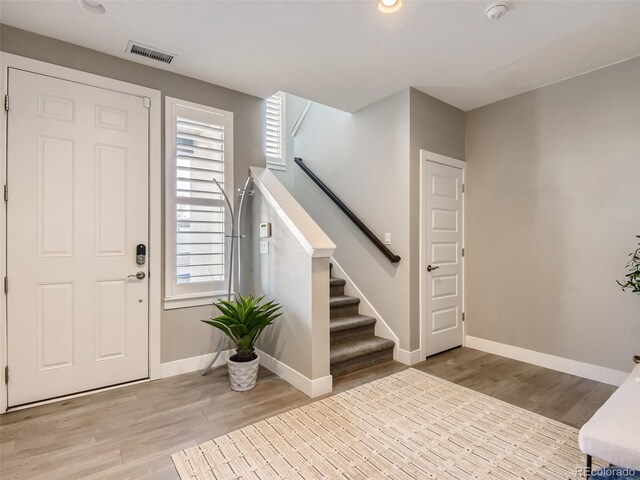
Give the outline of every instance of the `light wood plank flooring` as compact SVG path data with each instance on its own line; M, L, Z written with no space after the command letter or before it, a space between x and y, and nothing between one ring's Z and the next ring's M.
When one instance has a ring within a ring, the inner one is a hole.
M204 378L197 372L10 413L0 416L0 475L1 479L77 479L178 479L169 455L176 451L313 401L265 369L261 369L258 386L250 392L236 393L229 390L226 367L220 367ZM435 356L415 366L420 370L579 428L616 389L611 386L466 348L461 348ZM337 379L334 391L339 392L407 368L395 361Z

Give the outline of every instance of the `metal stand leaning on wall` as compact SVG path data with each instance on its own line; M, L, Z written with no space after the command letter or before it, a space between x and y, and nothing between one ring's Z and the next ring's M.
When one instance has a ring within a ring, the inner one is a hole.
M244 201L246 195L252 196L254 192L249 189L252 182L252 178L248 177L243 188L238 190L239 202L238 211L237 226L234 220L233 208L227 194L214 177L213 181L222 194L225 200L231 221L231 235L226 236L230 238L228 283L227 296L227 301L231 300L232 287L233 283L234 246L236 239L238 243L237 247L238 265L237 275L238 279L238 293L241 293L242 284L241 251L241 239L246 237L241 233L242 225ZM225 335L222 335L218 345L217 352L205 368L201 371L201 375L206 375L210 370L225 348L227 339Z

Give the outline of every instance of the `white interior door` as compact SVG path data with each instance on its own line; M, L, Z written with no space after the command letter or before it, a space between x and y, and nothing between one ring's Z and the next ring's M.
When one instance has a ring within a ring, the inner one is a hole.
M7 237L8 406L14 406L148 377L148 266L136 264L136 244L148 245L148 111L143 98L15 69L9 69L8 88L11 107L8 114L7 161ZM145 278L128 277L138 272Z
M426 305L426 356L432 355L463 344L463 266L462 259L463 237L463 170L458 168L426 160L425 186L423 184L424 198L423 237L426 241L423 252L423 271Z

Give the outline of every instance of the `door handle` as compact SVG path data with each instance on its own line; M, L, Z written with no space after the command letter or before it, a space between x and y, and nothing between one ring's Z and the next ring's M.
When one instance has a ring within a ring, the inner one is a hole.
M144 271L140 271L135 274L130 275L126 278L135 278L139 280L145 279L146 275Z
M427 271L430 272L432 271L441 268L438 266L433 267L430 265L427 266Z

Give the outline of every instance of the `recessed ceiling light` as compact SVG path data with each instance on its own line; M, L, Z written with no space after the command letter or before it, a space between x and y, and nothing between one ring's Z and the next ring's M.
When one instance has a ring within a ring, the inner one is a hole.
M379 0L378 7L379 10L384 13L392 13L398 11L402 6L404 0Z
M503 3L493 3L488 6L485 10L487 17L492 20L497 20L503 17L507 11L507 6Z
M105 14L105 7L99 2L95 0L76 0L76 2L80 7L89 12L93 14Z

